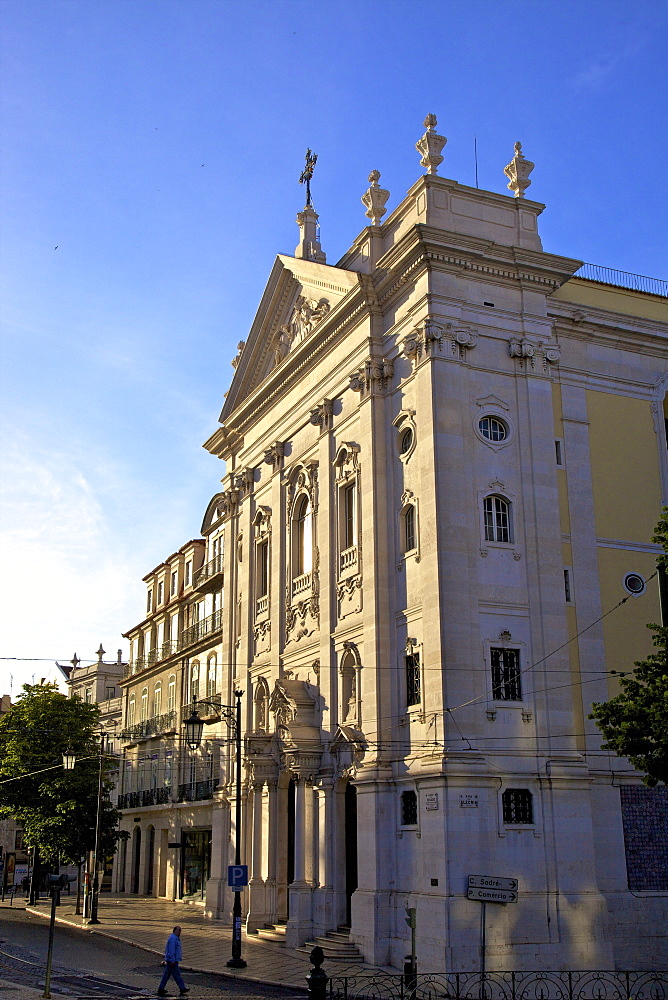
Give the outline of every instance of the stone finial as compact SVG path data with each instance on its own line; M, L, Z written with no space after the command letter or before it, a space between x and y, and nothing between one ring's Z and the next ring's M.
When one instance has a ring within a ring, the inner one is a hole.
M525 190L532 183L529 179L529 175L534 168L535 164L524 157L521 150L521 142L517 141L514 145L515 154L510 163L504 168L504 172L509 179L508 189L514 192L514 197L523 198Z
M96 654L98 657L99 662L102 663L102 659L106 652L103 648L101 642Z
M426 169L428 174L436 174L438 167L443 160L443 156L440 155L441 151L447 142L447 138L438 134L434 130L437 123L436 115L432 114L428 114L423 122L427 130L420 140L416 144L416 149L421 155L421 165Z
M71 661L70 661L72 665L73 669L76 669L81 662L81 659L77 656L76 652L75 652Z
M362 197L361 200L367 209L366 216L370 218L373 225L378 225L382 217L386 212L385 204L389 197L390 192L382 188L377 184L380 177L380 172L376 170L372 170L368 178L371 185Z

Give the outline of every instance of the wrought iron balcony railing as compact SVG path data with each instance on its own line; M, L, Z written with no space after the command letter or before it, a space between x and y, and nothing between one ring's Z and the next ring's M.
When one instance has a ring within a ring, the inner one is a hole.
M218 784L218 779L208 779L206 780L180 784L178 787L178 801L183 802L204 800L211 799Z
M127 809L134 809L156 805L167 804L171 801L172 790L170 786L161 786L155 788L123 793L118 796L118 807L120 810Z
M222 611L218 610L208 617L200 621L195 623L188 628L182 631L179 644L181 651L220 630L222 626Z
M128 727L120 733L120 738L126 742L147 739L153 736L162 734L176 728L176 711L169 711L169 712L144 720Z
M206 586L211 586L215 582L219 582L218 578L222 578L223 574L223 557L220 553L197 570L194 575L193 584L196 589Z
M574 275L575 277L664 297L668 297L668 281L661 279L631 273L589 263L585 263Z

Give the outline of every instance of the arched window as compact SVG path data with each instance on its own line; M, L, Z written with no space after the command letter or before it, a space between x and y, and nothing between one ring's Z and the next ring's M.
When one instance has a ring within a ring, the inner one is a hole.
M161 713L162 693L162 683L159 681L155 683L153 699L153 715L158 717Z
M511 503L502 496L494 495L484 498L484 522L485 540L489 541L507 543L512 542Z
M207 666L207 698L211 699L217 694L217 666L215 655L209 658Z
M409 552L416 548L417 541L416 532L416 527L415 508L413 504L408 504L403 511L403 544L404 552Z
M167 709L169 713L175 711L176 703L176 678L174 674L169 676L168 686Z
M301 576L312 571L312 512L309 498L305 495L299 498L296 509L295 518L295 567L294 576Z
M128 704L128 711L127 724L129 728L135 725L136 701L135 695L133 692L130 696Z
M148 717L148 688L144 687L141 694L140 721L145 721Z
M199 698L199 684L200 666L197 661L192 664L191 669L190 697L191 701Z

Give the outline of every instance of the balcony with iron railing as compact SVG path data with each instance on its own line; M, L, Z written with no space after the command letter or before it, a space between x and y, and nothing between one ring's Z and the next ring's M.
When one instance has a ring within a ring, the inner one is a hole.
M177 723L175 710L167 712L141 721L128 727L121 732L120 737L124 742L133 742L146 739L175 730Z
M218 779L207 779L193 782L179 784L178 789L178 802L187 802L211 799L218 784Z
M211 615L204 619L195 623L188 628L182 631L179 642L179 648L181 651L198 642L202 639L210 636L219 631L222 627L222 611L218 610Z
M133 809L171 803L172 797L172 790L171 786L161 786L155 788L123 793L118 796L118 810Z
M204 590L213 590L222 585L223 581L223 558L222 554L218 554L208 562L200 567L194 574L193 585L195 589Z

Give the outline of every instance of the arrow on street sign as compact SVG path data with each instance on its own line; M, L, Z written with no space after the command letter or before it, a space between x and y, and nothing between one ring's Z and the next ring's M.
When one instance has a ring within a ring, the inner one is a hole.
M468 887L474 887L505 890L518 890L518 879L488 876L472 875L468 875Z
M470 899L484 902L505 903L518 902L518 892L504 889L495 889L469 886L467 893L467 898Z

